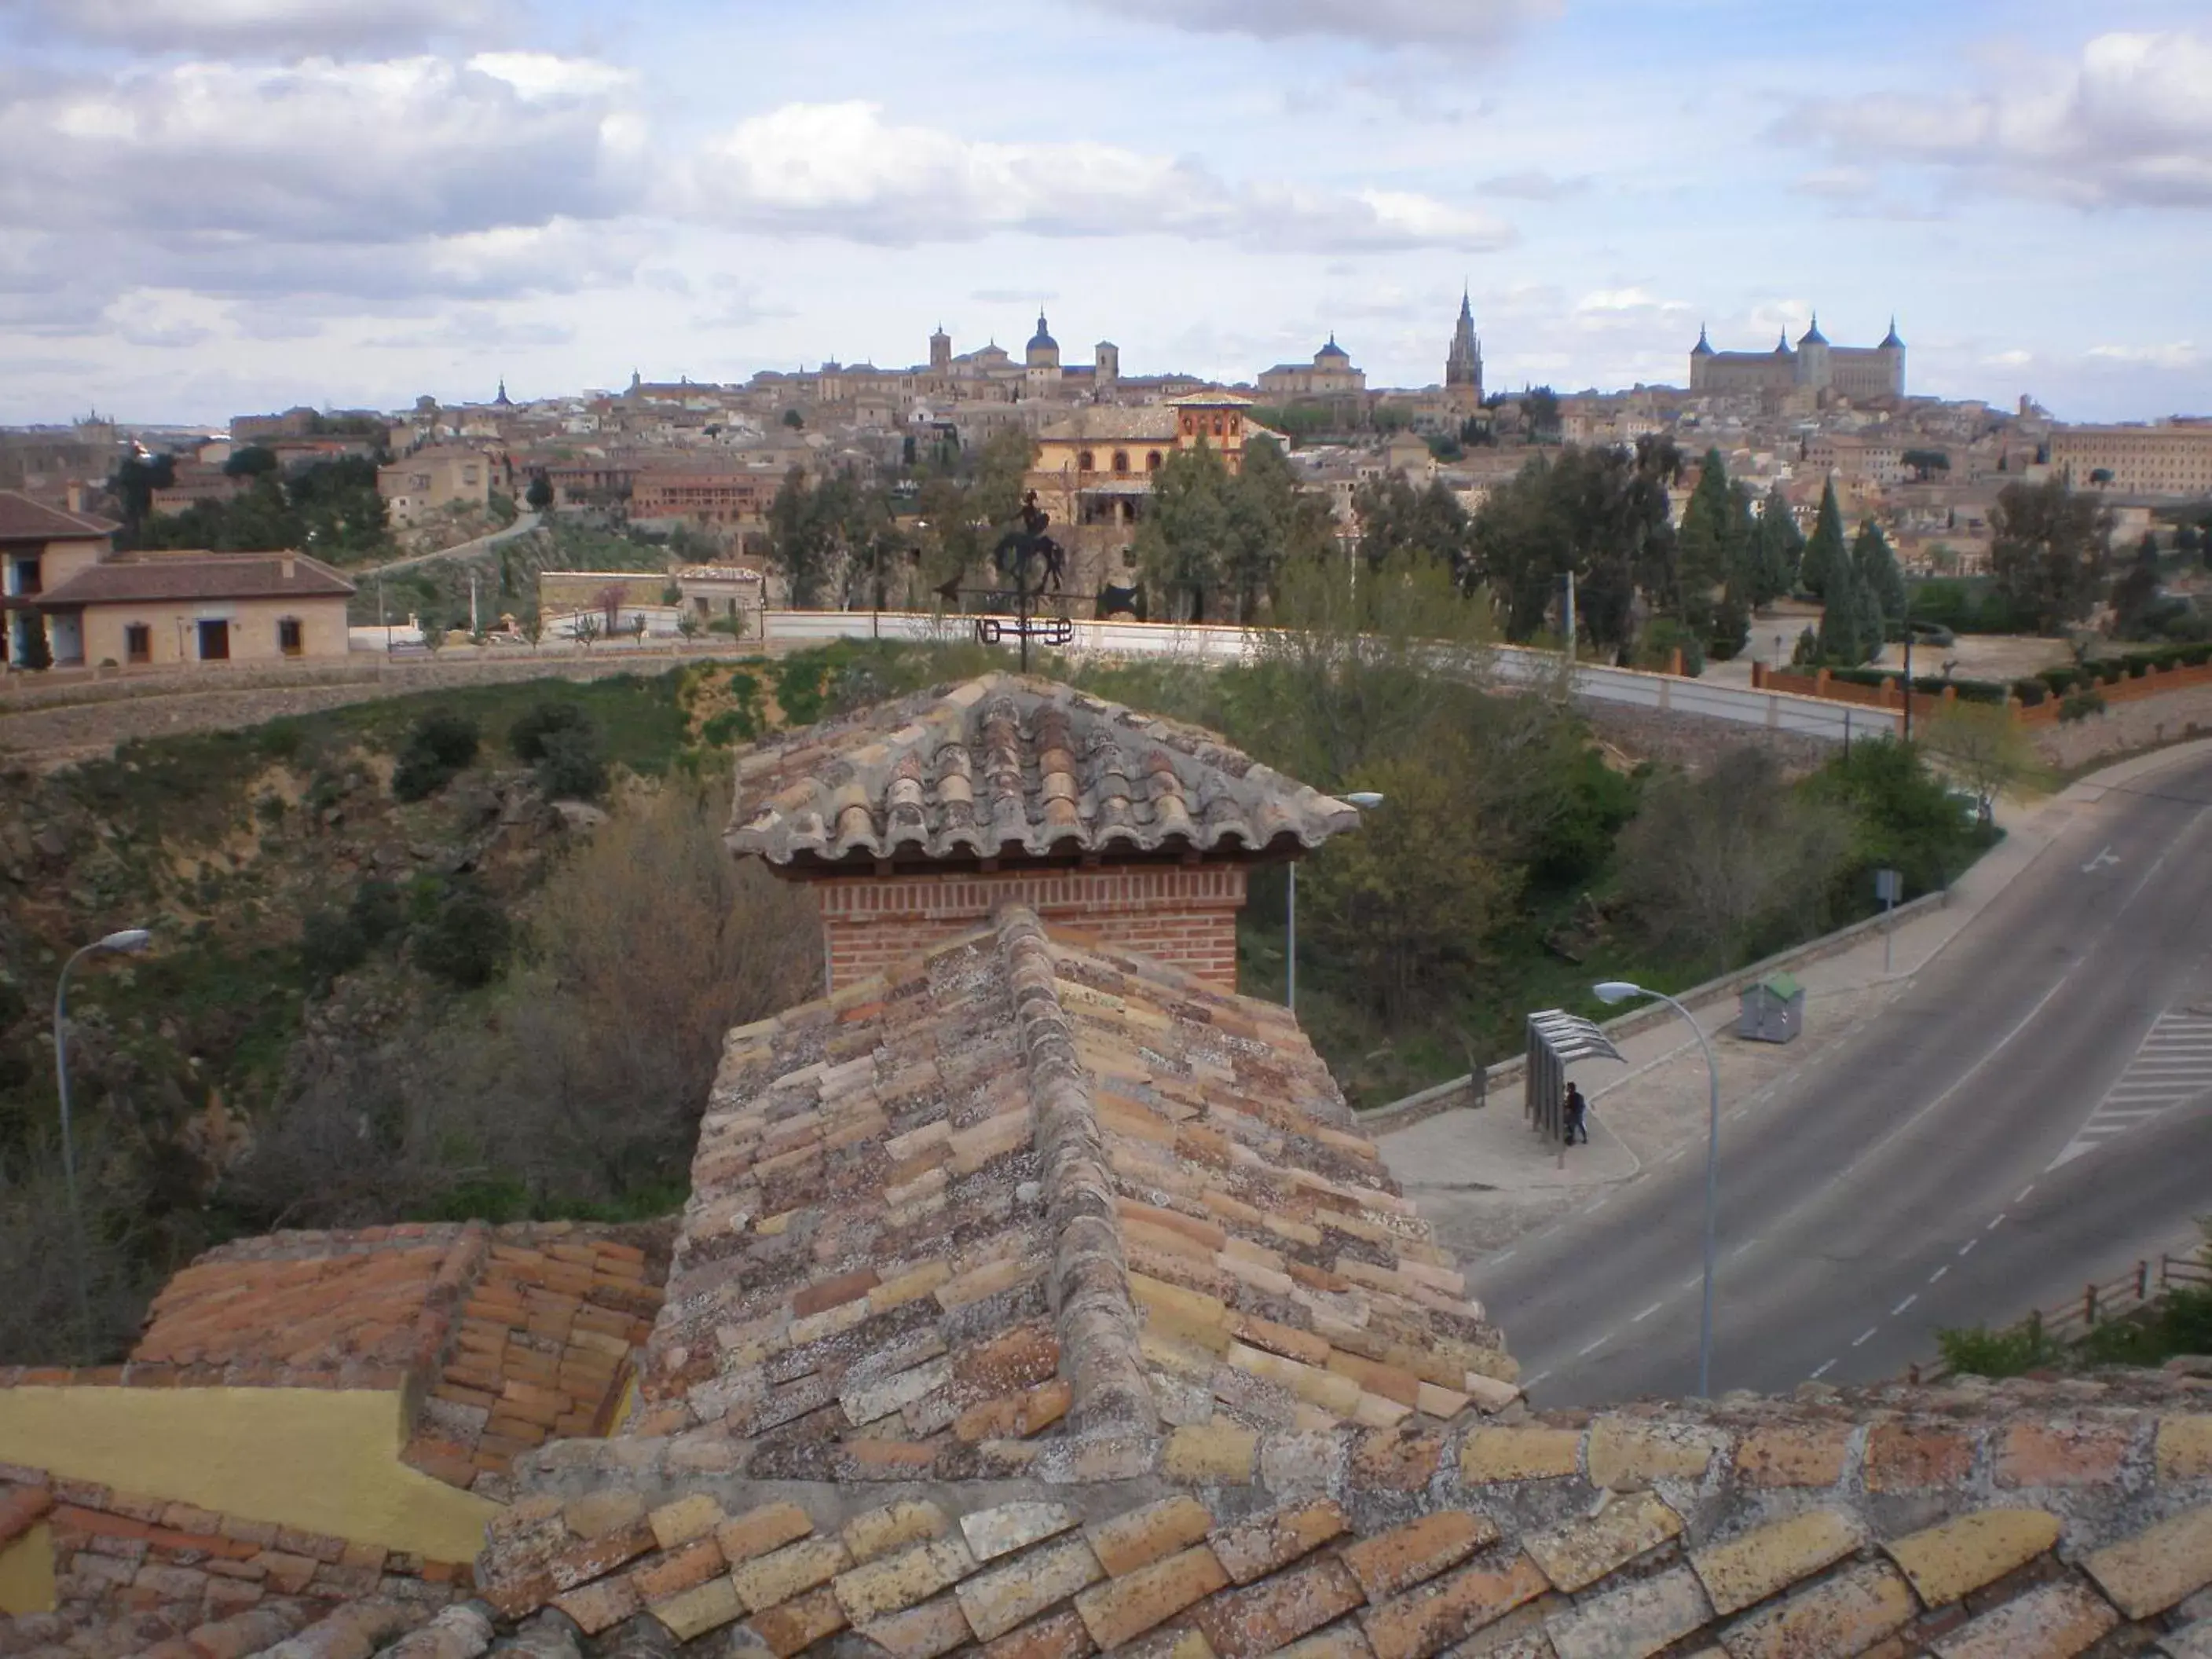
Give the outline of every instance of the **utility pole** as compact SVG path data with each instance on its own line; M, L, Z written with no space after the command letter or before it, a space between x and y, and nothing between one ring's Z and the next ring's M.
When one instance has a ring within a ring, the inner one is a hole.
M1571 665L1577 659L1577 627L1575 574L1571 566L1566 572L1565 620L1565 648L1568 660Z

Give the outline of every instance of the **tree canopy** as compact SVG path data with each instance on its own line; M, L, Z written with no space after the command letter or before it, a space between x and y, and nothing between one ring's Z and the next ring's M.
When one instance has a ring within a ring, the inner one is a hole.
M2001 491L1989 517L1992 532L1990 557L1996 592L2005 599L2023 626L2049 633L2086 618L2099 593L2109 553L2112 518L2094 500L2070 490L2062 479L2052 478L2040 484L2011 483Z

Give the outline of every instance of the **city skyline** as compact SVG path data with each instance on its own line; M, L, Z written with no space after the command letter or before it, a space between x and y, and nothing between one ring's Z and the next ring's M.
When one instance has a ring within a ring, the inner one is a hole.
M2029 392L2065 419L2148 418L2212 409L2212 345L2193 269L2212 202L2212 125L2186 90L2212 70L2212 37L2179 0L2132 0L2084 25L2053 1L1776 19L1740 0L1631 7L1607 0L1196 0L975 8L927 24L876 3L823 10L410 0L340 14L301 0L7 1L0 35L21 72L0 91L0 142L40 161L0 185L0 422L58 421L93 405L131 421L216 421L240 409L488 399L500 378L520 399L647 379L741 380L757 369L923 361L929 329L1017 349L1041 305L1070 349L1112 338L1131 374L1177 369L1237 383L1337 337L1375 386L1437 382L1462 286L1471 292L1492 388L1678 384L1701 325L1719 346L1757 350L1819 315L1832 337L1871 343L1897 315L1918 392L2008 404Z

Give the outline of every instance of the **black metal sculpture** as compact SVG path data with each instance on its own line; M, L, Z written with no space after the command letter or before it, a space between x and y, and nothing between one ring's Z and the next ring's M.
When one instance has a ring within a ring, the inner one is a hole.
M1009 530L994 548L993 563L1003 586L989 590L963 589L956 577L936 590L950 604L966 597L981 597L994 610L1010 609L1015 615L1012 623L999 616L978 617L974 628L978 643L995 647L1011 634L1019 641L1021 668L1027 672L1031 639L1059 649L1073 643L1074 625L1068 617L1036 617L1032 605L1047 593L1061 594L1066 577L1066 550L1047 533L1051 516L1039 507L1034 490L1024 495L1018 526Z
M1145 597L1141 585L1124 586L1109 584L1103 586L1095 602L1096 616L1102 620L1118 615L1127 614L1141 622L1147 619Z

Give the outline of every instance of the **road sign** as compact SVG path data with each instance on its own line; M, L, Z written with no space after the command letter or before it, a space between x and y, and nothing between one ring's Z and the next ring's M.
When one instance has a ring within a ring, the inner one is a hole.
M1902 901L1903 878L1901 872L1894 869L1881 869L1875 872L1875 894L1878 902L1885 905L1893 905Z

